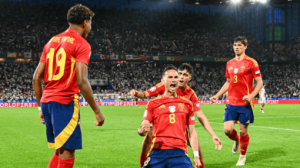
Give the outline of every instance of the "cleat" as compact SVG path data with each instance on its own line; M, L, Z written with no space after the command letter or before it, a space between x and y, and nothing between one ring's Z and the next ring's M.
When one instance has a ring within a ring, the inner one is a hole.
M243 155L245 156L240 155L239 159L236 165L237 166L241 166L245 165L246 157L246 155Z
M232 153L235 154L236 154L239 148L239 146L240 142L238 141L236 141L233 146L232 149Z
M263 109L261 112L264 113Z

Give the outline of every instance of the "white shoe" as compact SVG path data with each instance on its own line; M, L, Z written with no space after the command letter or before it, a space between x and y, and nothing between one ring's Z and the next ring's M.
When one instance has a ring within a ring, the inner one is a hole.
M261 112L264 113L263 109Z
M236 154L239 148L240 141L239 143L239 141L235 141L234 145L233 143L232 152L234 154Z
M239 159L236 165L237 166L241 166L245 165L246 157L246 155L240 155Z

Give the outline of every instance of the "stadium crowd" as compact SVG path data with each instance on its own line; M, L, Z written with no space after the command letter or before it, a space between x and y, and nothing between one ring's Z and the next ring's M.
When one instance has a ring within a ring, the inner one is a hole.
M108 89L107 86L93 86L93 90L94 94L118 94L123 99L132 99L127 94L131 89L146 90L160 82L163 68L169 64L161 63L143 63L139 62L131 63L125 63L121 64L110 62L91 62L89 66L89 79L102 79L110 84L113 89ZM37 59L27 63L25 62L0 62L0 100L4 101L25 100L35 100L35 98L32 86L32 74L34 73L34 69L38 63ZM295 97L300 98L300 64L294 63L282 63L280 64L261 64L260 66L263 79L266 83L266 96L268 99L284 97L290 98ZM189 84L195 91L199 98L200 99L205 100L217 93L217 91L221 88L225 81L224 73L225 71L225 64L218 65L215 63L198 63L192 64L194 68L193 77ZM174 65L179 66L180 63L175 63Z

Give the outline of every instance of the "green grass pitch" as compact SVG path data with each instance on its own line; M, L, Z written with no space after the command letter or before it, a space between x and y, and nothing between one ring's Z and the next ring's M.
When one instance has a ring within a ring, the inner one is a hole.
M94 115L90 107L81 107L81 123L83 138L83 150L76 151L75 168L138 168L141 146L143 138L138 135L137 130L141 123L145 106L105 107L100 107L106 118L103 128L94 126L93 121L95 120ZM259 105L255 105L255 123L250 125L249 129L250 141L245 168L300 168L300 151L300 105L265 105L265 114L259 113ZM46 168L49 161L54 152L54 149L49 149L47 145L45 131L45 126L38 121L38 108L0 108L0 168ZM222 122L225 105L202 105L201 108L209 120L214 130L221 139L223 146L222 151L217 151L210 136L198 121L195 125L204 155L205 168L227 168L234 167L240 154L232 155L231 150L233 143L223 132L223 126ZM189 156L193 155L189 146ZM237 124L234 129L238 130Z

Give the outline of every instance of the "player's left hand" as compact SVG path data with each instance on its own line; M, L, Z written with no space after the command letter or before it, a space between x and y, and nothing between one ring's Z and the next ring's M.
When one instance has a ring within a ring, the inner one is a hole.
M197 168L201 168L202 165L201 164L199 157L194 157L194 167Z
M39 118L42 124L46 124L45 123L42 112L40 110L39 113Z
M219 152L222 148L222 146L220 138L218 136L214 136L213 138L213 142L214 140L216 150L219 150Z
M250 103L253 98L253 97L249 95L245 95L243 98L243 99L246 103Z

